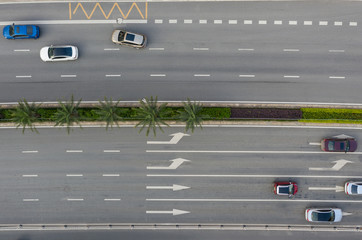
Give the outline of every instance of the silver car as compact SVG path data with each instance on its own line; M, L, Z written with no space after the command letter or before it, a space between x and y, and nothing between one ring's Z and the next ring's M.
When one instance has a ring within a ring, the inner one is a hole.
M362 194L362 182L346 182L345 185L345 193L349 195L358 195Z
M59 46L55 46L51 45L53 46L49 46L43 47L40 51L40 57L44 62L61 61L65 61L76 60L78 57L78 48L74 46L69 45Z
M136 48L143 48L146 46L147 40L146 36L142 34L140 34L129 32L122 30L114 30L111 38L113 43L117 44L124 45Z
M338 208L310 208L305 210L305 217L307 221L312 222L331 222L329 223L336 222L340 222L342 218L342 210Z

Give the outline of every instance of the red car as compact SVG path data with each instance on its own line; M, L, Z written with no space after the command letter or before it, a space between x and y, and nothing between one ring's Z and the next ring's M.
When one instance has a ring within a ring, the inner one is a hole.
M296 183L294 182L275 182L274 185L274 193L277 195L287 195L290 197L296 194L298 190L298 187Z
M326 138L321 140L321 148L323 151L334 152L352 152L356 151L357 147L357 143L355 139L353 138Z

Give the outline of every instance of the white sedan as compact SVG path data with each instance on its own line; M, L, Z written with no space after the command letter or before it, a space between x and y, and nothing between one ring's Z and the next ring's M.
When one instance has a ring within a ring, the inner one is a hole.
M362 194L362 182L346 182L345 185L345 193L349 195L358 195Z
M342 210L338 208L310 208L305 210L305 217L307 221L312 222L340 222L342 219Z
M53 61L65 61L76 60L78 57L78 48L74 46L69 45L65 45L63 46L49 46L43 47L40 51L40 57L44 62Z

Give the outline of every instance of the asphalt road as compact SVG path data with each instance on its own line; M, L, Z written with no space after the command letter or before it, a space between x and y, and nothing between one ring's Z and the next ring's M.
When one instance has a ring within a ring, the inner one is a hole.
M101 3L103 14L98 6L91 15L95 3L86 3L82 5L63 3L48 3L1 5L0 12L0 24L21 21L31 23L37 21L41 29L41 37L37 40L13 40L0 39L0 102L15 102L24 97L29 101L55 101L72 95L90 101L101 99L105 96L130 101L153 95L164 101L184 100L188 97L204 101L241 101L362 103L360 75L360 62L361 56L360 45L362 20L360 14L362 5L358 2L334 2L322 3L300 2L235 2L185 3L156 3L138 3L139 13L134 7L127 17L123 17L117 9L110 12L114 3ZM52 44L72 44L78 46L80 53L78 61L63 63L44 63L39 59L39 48ZM149 40L147 48L143 50L130 49L113 45L110 40L111 31L118 28L146 34ZM127 20L143 20L147 19L147 23L130 23L116 24L115 21L119 16ZM125 16L130 8L131 3L118 3ZM109 23L97 24L96 20L107 20ZM56 20L69 20L71 24L65 24Z

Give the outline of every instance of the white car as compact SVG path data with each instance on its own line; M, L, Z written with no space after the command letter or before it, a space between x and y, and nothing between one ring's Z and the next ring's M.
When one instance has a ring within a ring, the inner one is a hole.
M62 46L49 46L43 47L40 51L40 57L44 62L53 61L65 61L76 60L78 57L78 48L74 46L68 45L64 45Z
M310 208L305 210L305 217L307 221L312 222L340 222L342 218L342 210L338 208Z
M345 185L345 193L349 195L358 195L362 194L362 182L346 182Z
M111 38L113 43L117 44L124 45L136 48L143 48L146 46L147 40L146 36L142 34L140 34L129 32L122 30L114 30Z

